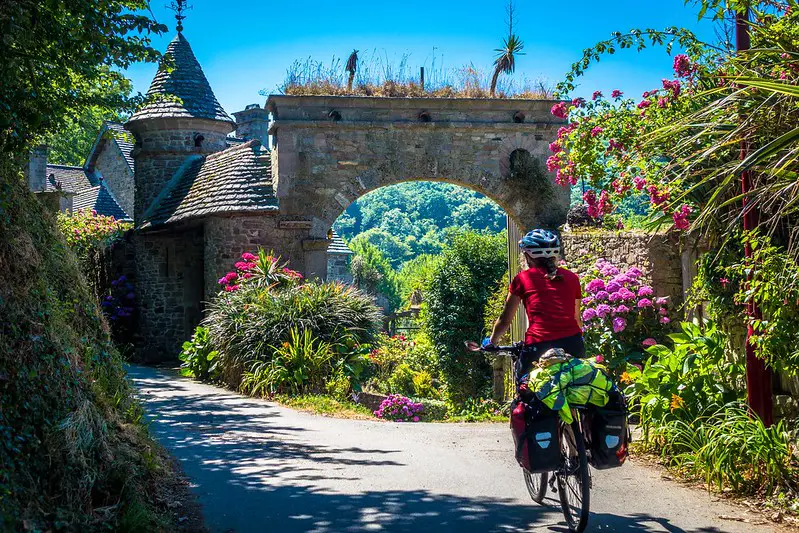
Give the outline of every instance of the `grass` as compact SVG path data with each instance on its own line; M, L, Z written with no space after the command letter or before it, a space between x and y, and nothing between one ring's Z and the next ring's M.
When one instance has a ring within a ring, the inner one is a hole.
M456 69L444 68L434 56L431 67L425 69L425 84L421 83L420 68L408 66L409 55L405 55L397 62L382 56L375 50L359 62L352 90L347 89L347 75L344 62L334 56L329 65L309 58L295 61L288 69L284 82L278 89L281 93L289 95L313 95L399 97L472 98L488 98L492 70L482 70L470 64ZM500 77L495 98L554 99L554 87L542 79Z
M372 412L364 406L355 403L351 401L342 401L326 395L316 394L307 394L298 396L276 395L271 399L284 406L301 411L327 416L332 416L340 418L357 419L367 419L376 420Z

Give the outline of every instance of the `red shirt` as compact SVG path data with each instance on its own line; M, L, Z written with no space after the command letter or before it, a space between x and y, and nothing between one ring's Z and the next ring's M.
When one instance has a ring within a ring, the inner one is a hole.
M529 325L525 337L525 344L556 340L582 333L575 316L575 300L581 299L582 293L578 276L571 271L558 268L559 279L551 280L547 278L545 269L533 267L519 273L510 284L510 293L521 298L525 307Z

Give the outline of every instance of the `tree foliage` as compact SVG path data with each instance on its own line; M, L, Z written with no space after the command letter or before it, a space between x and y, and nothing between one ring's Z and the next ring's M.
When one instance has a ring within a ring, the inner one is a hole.
M439 254L448 242L447 231L452 227L469 230L485 230L497 233L505 228L505 215L501 208L490 199L474 191L451 184L434 182L410 182L382 188L367 194L351 205L338 219L334 225L337 232L346 240L350 241L359 238L374 245L382 251L395 269L399 269L404 261L422 254Z
M427 309L426 327L435 345L450 399L456 403L463 403L469 398L483 397L490 382L491 368L487 360L465 350L464 341L481 338L484 327L484 309L496 285L505 273L507 266L505 234L491 234L471 232L464 232L455 236L440 261L436 262L431 276L426 287Z

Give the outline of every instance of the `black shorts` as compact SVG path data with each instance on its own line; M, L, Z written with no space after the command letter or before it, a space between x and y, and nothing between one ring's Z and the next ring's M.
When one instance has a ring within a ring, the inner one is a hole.
M523 375L529 372L534 362L549 349L556 348L561 348L573 357L580 358L585 358L585 345L582 335L576 335L559 339L526 345L517 363L516 374L517 383Z

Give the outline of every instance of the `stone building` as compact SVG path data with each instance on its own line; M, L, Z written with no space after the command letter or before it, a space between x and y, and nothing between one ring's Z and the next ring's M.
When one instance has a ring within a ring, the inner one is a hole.
M65 209L92 205L98 212L105 213L104 202L114 200L118 214L134 221L125 271L135 276L139 332L136 350L142 360L173 359L202 317L203 306L219 289L217 281L245 251L272 250L305 276L352 281L347 267L351 252L331 230L334 221L354 200L374 189L410 180L447 181L471 188L494 199L523 228L538 225L557 226L565 217L569 192L553 184L554 177L543 168L548 146L563 121L548 113L553 102L529 100L270 96L264 109L255 103L229 117L217 100L186 38L180 30L164 52L168 61L156 73L144 104L123 126L106 123L83 167L53 171ZM48 184L30 177L32 188L47 195ZM31 176L42 162L32 157Z

